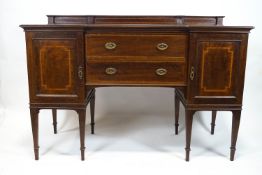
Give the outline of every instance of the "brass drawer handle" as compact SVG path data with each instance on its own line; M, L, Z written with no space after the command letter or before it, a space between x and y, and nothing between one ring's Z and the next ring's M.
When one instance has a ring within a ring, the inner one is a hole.
M163 68L159 68L155 71L157 75L162 76L166 74L167 74L167 70Z
M112 42L109 42L105 43L105 48L109 50L111 50L115 49L117 45L115 44L117 43Z
M161 43L157 44L157 49L161 51L166 50L168 47L169 46L165 43Z
M194 80L195 72L193 65L191 68L190 75L190 79L193 80Z
M116 68L110 67L108 68L106 68L105 71L106 74L111 75L116 74L117 70Z

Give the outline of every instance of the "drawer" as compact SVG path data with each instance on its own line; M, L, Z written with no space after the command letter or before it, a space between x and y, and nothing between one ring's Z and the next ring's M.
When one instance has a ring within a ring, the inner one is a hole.
M184 86L186 81L185 72L186 72L185 67L185 63L183 62L127 62L123 61L119 62L112 62L106 61L102 62L94 61L88 61L86 68L86 84L89 85L143 85L176 86Z
M118 56L158 56L177 57L181 57L186 58L187 42L187 34L161 35L152 35L146 34L148 35L120 34L86 34L86 56L87 58L99 56L107 57L113 56L117 57Z

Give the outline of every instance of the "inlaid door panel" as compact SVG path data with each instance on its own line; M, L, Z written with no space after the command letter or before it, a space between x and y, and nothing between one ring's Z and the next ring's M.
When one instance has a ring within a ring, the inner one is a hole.
M198 57L202 60L200 60L200 66L198 72L200 76L199 89L199 96L220 95L229 96L233 95L234 81L236 77L234 77L237 72L237 60L238 54L236 51L239 47L239 43L231 42L203 42L198 43L198 52L199 50Z
M56 94L69 94L71 95L75 93L74 90L75 86L74 77L74 65L76 64L75 55L75 49L74 42L70 41L56 40L36 40L34 45L38 45L37 51L39 55L39 60L36 60L39 67L38 88L38 95L55 93Z
M83 61L80 59L79 54L83 54L83 52L79 52L78 42L77 38L66 38L60 37L56 38L50 37L36 37L32 38L32 56L29 60L30 64L29 68L31 79L30 78L31 91L30 93L31 101L36 101L36 103L38 99L49 101L75 102L79 101L83 93L81 87L84 91L83 83L84 85L84 77L79 77L78 73L79 69L84 69Z
M243 90L241 81L243 75L243 71L241 65L243 65L245 49L243 46L244 41L241 34L233 36L231 35L209 35L203 36L194 34L196 35L192 37L196 40L190 42L195 49L191 49L195 56L191 53L190 60L189 73L190 93L191 97L194 102L203 103L219 103L223 101L223 103L240 103L242 99L242 94L241 96L239 92Z

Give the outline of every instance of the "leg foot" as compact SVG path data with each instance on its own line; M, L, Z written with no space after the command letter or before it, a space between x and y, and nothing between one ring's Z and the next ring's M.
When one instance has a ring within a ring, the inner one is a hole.
M237 111L232 111L233 116L232 117L232 129L231 140L230 155L230 160L233 161L234 159L236 149L236 145L238 133L240 121L241 115L241 111L239 110Z
M38 136L39 138L39 123L38 119L39 109L34 108L30 108L31 121L32 129L33 138L34 148L35 160L39 160L39 141L37 140L39 140Z
M81 148L80 151L81 149L81 160L84 161L85 159L85 148Z
M180 102L178 97L176 93L175 94L175 134L177 135L178 134L179 120L179 114Z
M37 149L36 147L34 148L35 160L39 160L39 146Z
M236 148L234 147L230 147L230 161L234 161L234 159Z
M56 109L52 109L53 122L54 134L57 134L57 110Z
M81 156L81 160L85 160L85 129L86 113L86 109L78 109L77 111L79 118L79 122L80 138L80 144Z
M186 159L184 160L189 161L190 153L191 149L189 148L190 149L186 148L185 147L186 153Z
M185 120L186 124L186 149L185 147L186 153L186 159L184 160L189 161L190 153L191 147L190 149L191 140L192 126L194 111L186 110L186 116Z
M217 111L212 110L214 111L212 111L212 115L211 128L211 135L213 135L214 134L215 126L216 117Z
M94 134L94 127L95 123L94 119L95 107L95 88L94 91L92 98L90 100L90 108L91 122L91 134Z

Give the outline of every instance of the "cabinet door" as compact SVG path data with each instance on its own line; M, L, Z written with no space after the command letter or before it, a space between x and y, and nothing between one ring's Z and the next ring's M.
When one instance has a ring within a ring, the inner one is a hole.
M188 70L189 76L189 93L191 102L196 103L203 103L207 104L211 103L228 104L226 103L235 104L242 104L242 93L243 91L244 75L246 54L247 34L191 34L190 57Z
M29 53L28 58L28 67L30 91L30 99L31 103L38 102L46 102L51 103L55 102L64 103L72 103L79 102L83 101L84 87L84 77L83 40L82 35L75 32L48 32L42 31L44 32L28 32L27 35L28 49Z

